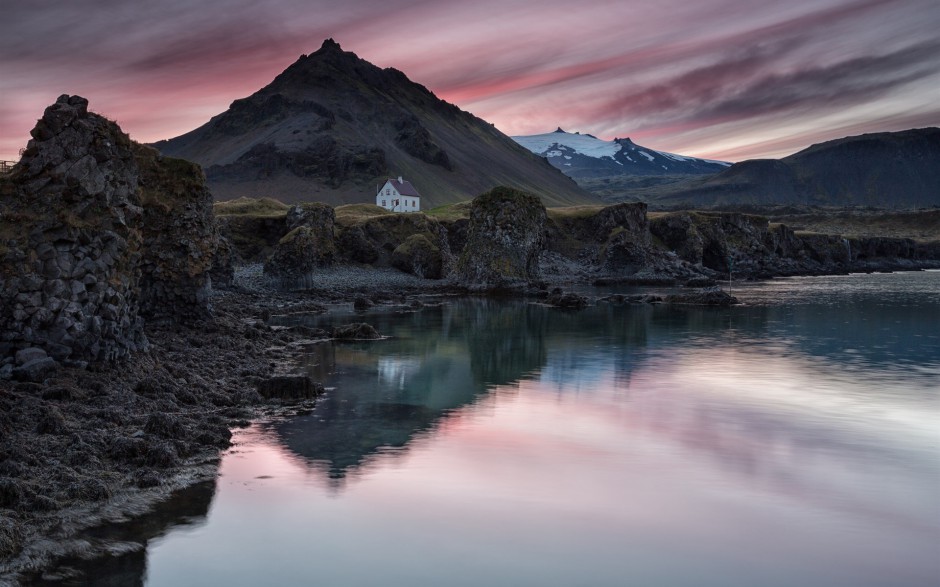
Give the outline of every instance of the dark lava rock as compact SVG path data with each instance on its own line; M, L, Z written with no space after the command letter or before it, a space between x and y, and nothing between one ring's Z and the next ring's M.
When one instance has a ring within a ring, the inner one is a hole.
M334 239L335 212L333 208L325 204L317 203L310 203L292 207L288 212L286 222L290 230L277 244L270 259L264 265L265 273L282 278L299 278L309 274L317 268L332 265L336 259L336 247Z
M308 375L281 375L258 381L258 391L263 397L271 399L286 399L290 400L301 399L312 399L323 393L323 386L313 381Z
M15 357L15 362L18 367L37 359L42 359L48 356L44 349L33 347L22 349L16 352Z
M17 381L40 383L55 374L58 368L56 361L50 357L45 357L32 360L12 370L12 378Z
M359 312L365 311L374 306L374 303L370 300L364 297L357 297L354 301L353 306L356 311Z
M381 338L381 335L370 325L366 323L354 323L350 324L334 327L332 331L332 338L342 340L372 340Z
M728 306L739 303L736 297L731 295L717 287L712 287L694 291L668 295L663 298L665 302L675 304L704 305L709 306Z
M4 197L0 199L0 232L6 239L0 249L0 339L21 348L40 347L57 360L108 362L123 358L147 346L142 320L138 317L139 265L142 242L142 210L138 192L139 170L134 159L134 145L115 123L87 111L87 99L64 95L46 109L13 173L1 183Z
M391 259L392 266L400 270L422 278L441 279L444 262L441 251L425 234L416 234L410 236L400 245L394 249Z
M546 303L558 307L563 308L578 309L586 307L589 303L586 297L571 292L565 293L558 289L550 293L546 299Z
M547 212L544 206L537 196L511 188L500 186L476 198L471 202L469 231L466 244L456 264L454 275L459 283L471 289L492 289L523 286L527 283L538 280L540 273L538 263L539 254L545 249Z
M211 317L209 297L212 283L211 274L219 247L220 237L213 210L213 198L207 187L201 167L188 161L163 157L153 148L135 145L136 162L140 171L140 196L143 209L143 254L139 264L141 272L140 293L140 314L150 320L160 320L171 323L194 322Z

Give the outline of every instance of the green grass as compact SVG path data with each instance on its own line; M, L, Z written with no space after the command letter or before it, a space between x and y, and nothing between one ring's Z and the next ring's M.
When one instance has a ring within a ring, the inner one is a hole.
M608 205L599 204L601 205L585 205L547 208L548 217L553 220L562 219L572 219L589 218L595 215Z
M246 216L269 217L285 216L290 206L271 197L253 198L242 197L237 199L227 201L217 202L213 204L214 211L217 216Z
M335 207L335 220L337 224L344 226L351 226L367 220L381 216L390 215L395 213L373 204L364 204L348 204Z
M469 218L469 213L472 201L471 200L451 204L437 207L425 212L430 217L442 221L448 221L452 222L461 219Z

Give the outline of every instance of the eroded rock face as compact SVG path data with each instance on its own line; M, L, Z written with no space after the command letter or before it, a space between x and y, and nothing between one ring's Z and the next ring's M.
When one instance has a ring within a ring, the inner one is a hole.
M78 365L121 360L147 347L143 316L177 322L208 317L210 275L219 239L212 211L212 201L199 167L184 161L160 157L154 150L133 143L116 124L88 110L85 98L63 95L47 110L37 124L20 163L9 176L0 179L0 358L30 347L44 350L55 361Z
M391 261L392 266L400 270L423 278L440 279L442 275L443 259L441 249L437 246L424 234L414 234L393 250Z
M205 178L199 166L184 160L162 157L153 149L137 145L136 150L140 173L141 199L144 213L142 229L144 241L143 245L140 312L146 319L173 322L190 322L208 318L211 314L209 299L212 282L210 277L220 240L212 209L213 198L205 184Z
M449 271L453 261L447 230L440 222L421 213L405 214L387 214L371 218L344 229L338 236L337 243L340 253L345 260L382 267L390 266L421 277L437 279Z
M286 221L289 231L278 243L271 257L264 265L264 271L273 276L281 278L300 278L313 272L318 268L332 265L336 259L336 247L334 239L335 211L331 206L320 203L310 203L292 207L288 212Z
M458 282L472 289L487 289L519 286L539 279L538 256L545 249L547 212L539 197L506 187L498 187L472 200L470 212L470 222L467 242L456 264L454 275Z
M17 348L41 347L56 361L81 362L118 360L148 346L138 308L143 215L138 194L138 172L130 139L114 123L87 111L87 99L63 94L39 119L21 161L1 188L0 207L0 355L8 355Z

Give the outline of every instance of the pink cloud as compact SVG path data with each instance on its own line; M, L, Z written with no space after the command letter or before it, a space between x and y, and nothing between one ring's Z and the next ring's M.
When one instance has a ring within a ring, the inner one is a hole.
M114 117L139 141L156 141L194 129L235 100L259 90L302 53L312 52L328 36L382 67L393 66L447 99L489 121L508 134L542 132L561 126L606 137L640 136L650 147L706 156L753 157L779 153L780 145L853 134L857 128L895 130L899 120L910 120L920 126L939 124L938 110L917 101L917 91L940 86L934 30L940 27L940 14L931 0L800 0L756 5L735 0L708 0L692 4L670 0L652 4L631 1L587 0L576 7L563 1L485 0L475 3L418 0L360 1L338 7L327 1L274 0L263 5L245 0L209 0L196 6L182 0L153 4L140 1L78 0L67 3L29 3L11 6L0 28L0 158L14 158L38 115L61 93L82 93L94 108ZM833 111L854 109L860 113L856 125L828 120ZM818 119L814 133L793 130Z

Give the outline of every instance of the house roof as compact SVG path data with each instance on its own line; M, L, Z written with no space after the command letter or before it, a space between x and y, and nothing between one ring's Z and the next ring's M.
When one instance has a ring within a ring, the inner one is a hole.
M410 182L406 180L400 181L397 179L390 179L386 182L390 184L396 189L400 195L406 196L421 197L418 192Z

